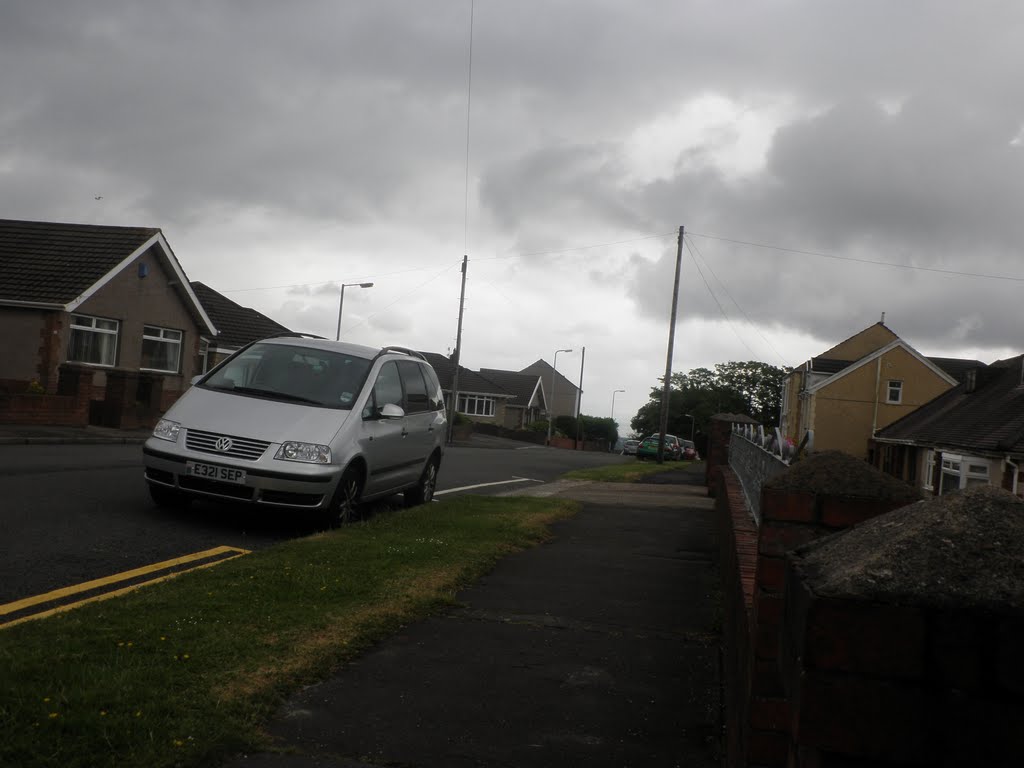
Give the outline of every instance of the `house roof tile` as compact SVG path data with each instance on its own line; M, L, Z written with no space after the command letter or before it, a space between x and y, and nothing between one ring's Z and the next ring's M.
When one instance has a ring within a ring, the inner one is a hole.
M974 390L965 382L951 389L880 431L876 436L880 441L910 442L916 444L979 453L1008 453L1024 456L1024 355L977 369Z
M503 389L511 393L515 396L510 405L520 407L528 407L533 399L538 387L539 376L535 374L525 374L513 371L495 369L481 368L480 374L499 385Z
M488 395L505 398L510 398L514 396L498 384L460 365L459 370L459 393L470 393ZM455 366L451 359L438 353L421 352L432 366L436 372L443 389L450 392L452 388Z
M251 342L291 330L253 309L241 306L202 283L193 281L190 285L217 329L216 346L224 348L239 348Z
M0 219L0 300L67 305L80 296L161 230L153 228L105 226L26 221Z

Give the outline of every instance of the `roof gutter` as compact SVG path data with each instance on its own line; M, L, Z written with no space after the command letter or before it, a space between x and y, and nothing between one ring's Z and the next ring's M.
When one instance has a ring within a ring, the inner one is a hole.
M24 301L4 299L0 299L0 306L10 306L19 308L40 309L68 311L66 304L54 302L42 302Z

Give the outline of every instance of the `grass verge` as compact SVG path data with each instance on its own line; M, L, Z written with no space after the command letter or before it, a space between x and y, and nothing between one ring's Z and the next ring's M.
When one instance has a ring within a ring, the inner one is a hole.
M625 483L636 482L646 476L677 470L693 462L667 462L660 465L653 461L643 461L637 460L633 462L607 465L570 471L562 477L569 479L577 479L601 482L621 482Z
M457 590L487 572L500 557L546 539L548 523L575 513L576 503L561 499L477 497L466 496L385 515L332 532L290 542L116 598L0 631L0 765L81 767L202 766L238 752L264 747L260 727L285 695L317 679L395 629L451 603Z

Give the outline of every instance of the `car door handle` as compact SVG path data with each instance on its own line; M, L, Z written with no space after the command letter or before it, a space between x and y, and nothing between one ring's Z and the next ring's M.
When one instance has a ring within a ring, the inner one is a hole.
M409 433L407 429L403 427L402 431L401 432L401 436L404 437L408 436Z

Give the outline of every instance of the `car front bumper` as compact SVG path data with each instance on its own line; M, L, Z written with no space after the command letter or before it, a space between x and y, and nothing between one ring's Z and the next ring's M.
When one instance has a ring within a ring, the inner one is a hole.
M146 481L151 484L176 489L196 498L206 498L223 501L231 501L278 507L290 507L316 510L325 509L329 506L341 474L340 468L334 465L316 465L274 461L274 468L268 468L266 458L256 462L226 461L210 455L182 450L181 446L151 437L143 446L143 459ZM186 473L187 461L239 469L246 471L244 484L227 482L192 476Z

